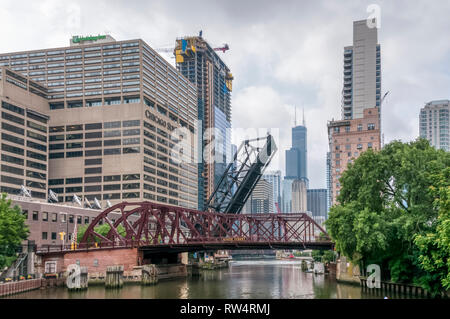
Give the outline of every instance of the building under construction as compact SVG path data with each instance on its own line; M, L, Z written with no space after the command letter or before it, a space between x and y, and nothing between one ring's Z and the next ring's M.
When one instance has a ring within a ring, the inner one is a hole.
M199 177L198 208L203 209L206 202L213 192L215 187L226 169L226 164L231 158L231 137L228 130L231 126L231 94L233 77L229 69L216 52L220 51L224 53L229 49L228 45L218 48L211 47L203 38L200 31L199 36L181 38L176 40L175 55L177 68L184 76L197 85L198 93L198 118L201 122L198 136L204 139L199 149L199 154L204 154L203 150L212 140L212 134L207 128L215 128L216 135L220 132L224 142L223 144L215 135L214 152L210 152L199 162L198 173ZM207 132L206 136L202 132Z

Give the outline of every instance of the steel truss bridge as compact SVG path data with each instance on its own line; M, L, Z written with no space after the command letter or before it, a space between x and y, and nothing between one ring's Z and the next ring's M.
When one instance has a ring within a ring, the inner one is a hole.
M133 203L123 202L107 209L98 215L88 227L77 249L90 249L136 247L142 250L150 252L180 252L228 249L331 249L333 245L328 235L323 228L305 213L283 214L229 214L205 212L184 208L148 202ZM109 225L110 230L105 236L96 231L96 227L103 224ZM114 221L110 217L112 212L116 212Z

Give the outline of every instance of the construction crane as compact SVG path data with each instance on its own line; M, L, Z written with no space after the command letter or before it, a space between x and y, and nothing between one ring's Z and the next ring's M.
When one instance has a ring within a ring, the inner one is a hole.
M174 48L156 48L155 51L159 52L168 53L172 53L174 52ZM224 53L230 49L228 44L223 44L223 46L221 47L213 48L214 51L222 51Z
M222 213L231 214L239 214L266 169L278 149L272 135L269 134L265 137L245 140L238 149L232 161L228 166L207 202L206 207L211 210ZM253 143L266 140L265 145L261 148Z
M224 53L230 49L228 44L224 43L226 44L223 44L223 47L221 47L213 48L214 51L222 51Z

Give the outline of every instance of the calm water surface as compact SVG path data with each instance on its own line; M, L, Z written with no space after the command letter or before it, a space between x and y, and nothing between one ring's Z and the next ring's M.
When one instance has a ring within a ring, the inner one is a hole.
M342 299L383 298L384 295L367 294L360 287L337 283L328 276L301 272L301 262L292 261L263 260L265 261L235 261L231 263L229 269L210 271L205 271L201 277L186 278L160 282L154 286L141 286L137 284L126 285L121 289L114 290L106 289L102 286L89 286L88 290L81 292L70 292L65 288L53 288L42 290L36 290L8 297L9 298L82 299L86 298L93 299L179 299L189 298L194 299L246 299L253 298L274 299L278 298L287 299L293 298L298 299L311 299L315 298ZM392 299L397 296L387 296Z

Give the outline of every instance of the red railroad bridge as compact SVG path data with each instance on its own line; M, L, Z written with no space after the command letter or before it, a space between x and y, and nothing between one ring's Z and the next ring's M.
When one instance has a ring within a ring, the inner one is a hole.
M225 249L229 250L244 249L332 249L333 245L328 235L323 228L319 225L306 213L278 214L229 214L206 212L191 209L148 202L133 203L123 202L107 209L98 215L88 227L81 241L77 246L76 250L90 250L133 247L148 253L173 253ZM71 250L69 246L41 248L40 252L44 253L59 250ZM98 233L96 227L105 224L109 225L109 232L105 235ZM116 212L115 220L111 219L111 212Z

